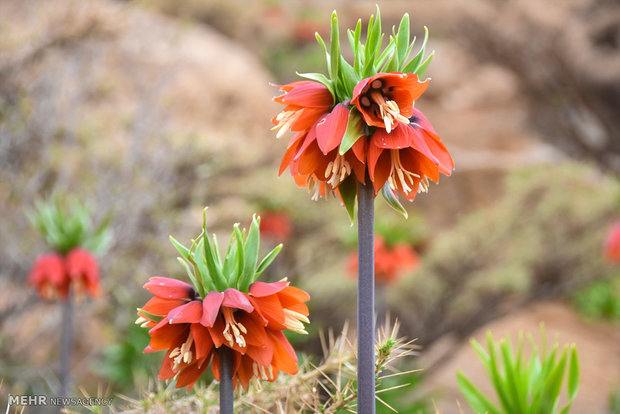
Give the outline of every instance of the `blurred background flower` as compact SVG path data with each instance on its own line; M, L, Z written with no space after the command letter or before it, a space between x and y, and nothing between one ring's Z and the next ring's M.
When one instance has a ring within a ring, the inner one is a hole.
M333 2L181 0L125 1L33 0L29 2L0 2L0 260L0 402L10 393L48 393L58 385L52 356L57 354L58 309L40 302L24 282L44 243L22 213L39 198L61 190L92 201L95 222L111 211L116 242L101 264L101 300L84 303L74 322L88 330L77 339L73 370L75 382L92 395L103 389L140 399L159 368L151 355L140 355L149 337L134 326L135 310L149 298L140 286L149 275L164 274L182 278L167 235L190 240L204 205L210 205L209 229L221 236L233 224L268 206L285 206L293 233L263 280L274 282L285 276L312 296L309 336L289 335L296 350L320 356L319 330L355 321L355 281L344 277L352 232L338 203L322 201L308 209L308 196L276 173L287 142L274 140L270 120L282 107L270 101L275 92L268 82L283 84L296 80L294 70L325 72L323 52L312 37L315 29L326 39ZM619 321L614 305L619 299L619 268L605 260L602 247L619 210L620 130L620 6L613 0L536 1L532 0L477 0L460 5L448 0L412 2L398 0L380 3L384 26L397 25L405 10L412 16L412 29L420 40L427 24L431 33L428 49L437 53L426 74L433 80L418 105L449 149L457 168L452 176L412 203L405 203L409 220L377 202L377 230L389 246L404 241L420 254L420 266L386 288L386 305L401 321L400 335L418 339L421 354L408 369L424 368L423 374L413 374L415 386L383 393L382 398L405 413L415 395L430 394L441 412L457 412L454 401L461 399L454 372L460 367L476 384L484 382L484 374L467 342L470 335L481 341L489 328L499 337L521 329L533 331L544 320L549 336L563 343L575 342L580 353L581 385L572 411L603 413L620 386ZM376 2L338 2L340 27L353 27L358 18L373 14ZM282 241L263 239L264 253Z

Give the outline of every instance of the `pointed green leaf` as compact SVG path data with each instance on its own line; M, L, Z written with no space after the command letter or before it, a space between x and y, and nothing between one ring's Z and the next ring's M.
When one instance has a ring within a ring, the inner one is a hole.
M262 260L258 266L254 275L252 282L253 283L264 271L273 261L277 256L283 247L283 245L279 244L266 255Z
M418 52L414 58L403 68L402 72L407 73L415 73L423 60L429 32L426 26L424 28L425 32L423 41L421 46ZM413 42L409 48L412 49L413 46Z
M244 292L248 291L249 286L252 282L252 279L255 273L258 259L258 255L260 243L260 232L259 228L260 224L260 218L254 215L252 221L244 247L245 251L245 261L240 285L240 289Z
M338 187L342 201L345 207L350 219L353 225L355 214L355 201L357 193L357 181L354 175L350 174Z
M426 70L433 58L435 53L433 50L431 53L415 72L419 78L423 77L426 71Z
M170 234L169 239L174 246L181 255L182 257L186 259L188 258L190 253L189 249L184 246L171 235Z
M244 237L242 232L240 231L238 222L234 226L234 233L236 240L236 248L237 264L235 268L237 270L234 274L234 285L238 290L240 287L240 280L243 273L244 266L245 262L245 252L243 239Z
M575 345L571 345L570 358L568 377L568 395L571 402L576 396L578 391L579 383L579 378L580 374L578 357Z
M404 62L407 58L407 50L409 46L410 30L410 21L408 13L405 13L402 18L400 23L396 37L397 48L397 52L398 58L400 62Z
M331 94L335 101L334 87L333 82L329 79L323 74L319 73L300 73L296 72L297 75L303 78L318 82L322 84L327 87Z
M327 71L330 75L330 78L332 73L331 68L331 63L330 54L324 41L320 35L318 34L320 33L315 33L315 37L320 46L322 47L325 53L326 57Z
M331 19L330 54L331 61L330 74L331 79L335 82L337 82L339 72L340 52L339 35L338 18L335 9L332 13Z
M479 413L498 414L504 414L497 407L486 398L482 392L478 389L460 372L457 372L457 379L459 388L474 410Z
M193 285L203 299L205 296L205 287L203 286L202 281L199 282L194 273L194 272L186 261L183 258L179 257L177 259L184 268ZM213 289L208 289L211 290Z
M144 315L144 317L145 317L155 322L155 323L159 323L165 316L160 315L156 315L148 312L142 309L143 308L137 308L138 312Z
M346 129L341 142L339 149L339 154L344 155L357 141L359 139L364 137L362 117L358 110L354 108L352 108L349 113L349 117L347 123Z
M343 99L349 99L352 97L352 93L355 86L361 79L359 79L353 67L341 56L340 63L340 78L343 86L346 92L340 97Z
M402 214L406 218L408 218L408 213L406 209L402 205L389 185L387 181L382 188L382 194L387 203L391 207L396 211Z

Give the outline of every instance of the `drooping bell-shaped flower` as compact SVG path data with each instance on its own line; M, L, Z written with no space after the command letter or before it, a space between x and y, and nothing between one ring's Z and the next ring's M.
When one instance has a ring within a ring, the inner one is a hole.
M257 264L260 219L254 217L246 238L236 225L226 254L222 259L213 245L217 242L208 238L205 226L200 237L188 249L172 238L173 243L187 262L185 268L194 286L172 278L153 277L143 286L154 295L138 312L137 323L149 328L150 342L144 352L166 351L158 379L176 379L176 387L191 387L210 365L214 378L219 379L219 350L224 347L233 351L233 385L240 383L246 390L252 379L274 381L280 371L290 374L297 373L297 356L283 333L286 329L305 334L304 323L309 323L306 303L310 296L299 289L289 286L289 282L264 283L255 281L280 251L281 245L268 254L261 262Z

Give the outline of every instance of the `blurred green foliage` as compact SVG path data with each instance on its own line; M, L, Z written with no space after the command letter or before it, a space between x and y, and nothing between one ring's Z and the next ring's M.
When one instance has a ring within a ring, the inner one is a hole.
M529 361L524 354L524 343L523 334L519 335L516 355L513 349L510 337L495 342L490 332L487 333L487 351L476 341L472 339L471 343L481 360L496 392L500 405L495 404L461 372L457 372L459 387L472 408L478 413L499 414L567 414L577 394L579 383L579 364L575 345L565 346L560 352L557 342L548 352L544 328L541 327L543 344L541 348L535 345L531 335L528 338L531 343L532 351ZM568 402L560 408L560 395L565 376L567 387Z
M576 309L586 316L593 318L616 322L620 321L620 275L611 279L595 283L573 294L571 300Z

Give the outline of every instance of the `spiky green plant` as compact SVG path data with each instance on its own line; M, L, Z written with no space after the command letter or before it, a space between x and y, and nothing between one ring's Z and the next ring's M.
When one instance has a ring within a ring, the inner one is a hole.
M577 394L579 378L579 368L577 352L574 344L564 346L561 351L557 342L548 353L544 327L540 327L543 341L541 349L535 345L531 335L527 336L532 346L532 353L527 362L523 352L524 344L523 333L519 334L516 356L513 350L509 336L496 342L493 338L491 332L487 333L487 351L476 341L472 339L471 344L481 359L499 400L499 405L495 404L461 372L457 373L459 387L470 405L477 413L500 414L568 414ZM566 372L568 402L560 408L560 395Z

